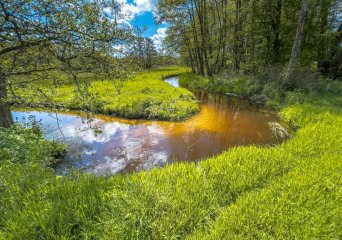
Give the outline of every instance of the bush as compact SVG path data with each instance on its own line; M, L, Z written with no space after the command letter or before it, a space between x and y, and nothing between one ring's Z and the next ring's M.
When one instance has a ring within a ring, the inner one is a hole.
M342 82L335 81L331 81L333 82L327 83L325 90L326 90L331 93L336 94L341 94L342 92Z
M0 158L2 162L11 161L11 162L28 164L29 163L38 163L41 167L52 166L57 162L55 161L60 161L64 158L65 154L66 145L52 141L45 140L40 131L37 133L36 126L30 127L23 127L20 125L14 125L13 127L6 129L0 127Z
M260 104L272 109L280 109L288 100L290 104L296 102L300 103L308 100L308 98L313 98L320 93L326 91L328 85L329 91L337 93L340 91L337 83L333 83L329 84L316 73L306 69L299 70L295 80L295 87L291 89L288 88L288 84L283 82L285 77L281 74L286 70L279 67L272 67L264 70L255 76L243 76L221 75L210 77L211 78L205 77L197 76L192 73L185 73L180 76L182 86L186 87L193 90L202 90L219 93L231 93L248 98L255 103ZM284 93L288 92L286 96Z
M297 89L293 91L289 91L285 93L285 98L287 103L290 104L300 104L304 103L306 98L306 94L301 89Z

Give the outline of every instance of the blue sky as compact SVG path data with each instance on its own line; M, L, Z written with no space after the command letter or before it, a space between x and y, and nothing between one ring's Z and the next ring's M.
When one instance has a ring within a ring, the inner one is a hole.
M166 35L166 30L169 25L165 23L163 24L157 25L154 16L157 5L158 0L117 0L121 5L121 11L124 16L121 20L122 23L131 25L132 26L138 27L143 30L144 26L148 27L142 36L151 38L158 50L159 48L160 50L162 42Z
M144 33L144 37L150 37L157 33L158 28L167 27L167 25L165 24L157 25L157 24L154 17L152 12L150 11L148 11L143 13L142 14L135 17L136 18L130 21L130 22L132 26L137 26L142 29L145 26L147 26L147 29Z

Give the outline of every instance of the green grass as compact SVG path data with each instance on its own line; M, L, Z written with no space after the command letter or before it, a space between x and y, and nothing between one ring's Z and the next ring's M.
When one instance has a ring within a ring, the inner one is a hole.
M225 77L221 76L207 77L195 75L194 73L189 72L185 72L180 75L180 82L183 87L194 90L200 90L207 91L215 93L222 93L220 94L232 93L238 95L242 97L248 97L260 91L261 87L259 81L255 81L255 80L247 76L243 76Z
M298 130L290 140L274 147L237 147L199 163L178 163L159 169L121 176L102 177L75 172L65 177L57 176L45 165L49 155L50 143L38 136L34 136L31 130L17 128L8 130L0 129L0 238L7 239L210 239L342 239L341 181L342 167L342 95L326 95L310 103L290 105L282 110L281 114L284 119L298 126Z
M185 119L199 111L199 107L193 94L187 90L182 88L174 88L162 80L163 78L190 71L186 68L173 67L147 71L139 73L127 81L123 82L111 80L90 80L89 76L80 79L80 87L65 80L53 87L51 87L52 82L47 82L32 84L26 88L22 88L15 90L18 96L26 101L25 105L35 107L52 107L81 110L90 110L97 113L101 113L128 118L138 118L168 120L180 120Z
M220 76L220 75L209 77L199 76L189 72L185 72L180 75L180 82L182 86L192 90L198 90L207 91L215 93L239 95L237 96L248 99L252 102L273 110L279 110L289 103L292 104L310 102L325 91L330 84L330 92L338 94L342 92L341 86L338 82L322 78L311 73L300 75L298 81L298 87L292 90L288 89L281 76L274 74L250 76Z

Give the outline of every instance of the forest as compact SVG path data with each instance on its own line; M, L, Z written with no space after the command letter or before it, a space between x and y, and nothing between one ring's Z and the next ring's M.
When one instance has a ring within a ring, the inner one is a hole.
M336 0L51 0L0 0L0 239L342 239L342 229L342 2Z

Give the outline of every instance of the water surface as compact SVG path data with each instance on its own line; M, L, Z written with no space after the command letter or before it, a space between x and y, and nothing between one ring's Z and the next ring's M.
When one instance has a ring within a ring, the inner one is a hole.
M18 121L22 121L32 115L42 124L47 138L70 143L68 159L59 165L57 170L65 173L71 168L83 169L85 171L97 174L109 174L124 173L143 170L178 161L196 161L217 154L234 146L254 144L259 145L268 145L278 143L278 139L271 130L270 124L278 121L276 115L264 112L251 105L246 101L233 97L202 92L194 92L200 102L201 108L200 113L183 122L175 122L140 120L130 120L100 115L95 115L95 119L90 122L80 116L75 112L60 112L56 114L38 110L14 111L13 115ZM179 86L178 78L166 79L173 86ZM57 124L56 117L59 123Z
M174 87L180 87L179 78L176 76L171 76L173 77L169 77L165 79L165 83L166 82L173 86Z

